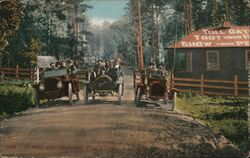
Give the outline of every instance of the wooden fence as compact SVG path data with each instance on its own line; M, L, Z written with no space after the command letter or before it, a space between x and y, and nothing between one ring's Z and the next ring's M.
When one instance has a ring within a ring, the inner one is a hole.
M244 97L248 97L249 88L248 87L248 82L243 81L239 81L237 75L234 76L233 80L219 80L205 79L203 74L202 73L199 79L187 78L182 78L174 77L172 80L172 89L178 92L186 92L190 91L193 93L197 93L202 95L221 96L227 96Z
M32 80L34 74L34 70L30 69L24 69L18 67L18 66L15 68L0 68L0 79L14 79L18 80L21 79L28 80Z

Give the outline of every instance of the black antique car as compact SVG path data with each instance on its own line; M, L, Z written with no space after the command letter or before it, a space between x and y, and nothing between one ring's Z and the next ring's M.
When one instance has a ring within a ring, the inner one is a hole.
M33 85L35 92L36 96L35 97L36 104L39 105L41 99L46 99L51 100L60 98L64 97L68 97L69 99L69 103L72 104L73 102L73 95L74 93L79 101L79 93L80 89L79 86L79 79L75 76L77 75L71 75L69 74L67 69L65 68L61 68L63 69L53 69L44 71L41 76L41 80L37 83Z
M167 86L168 82L167 78L167 74L165 70L149 70L146 69L142 70L135 70L134 73L134 88L135 98L134 100L136 104L139 104L142 99L143 95L144 96L146 100L157 101L163 101L163 103L167 103L168 97L168 90Z
M110 95L113 96L117 96L118 102L118 104L122 104L121 103L123 92L124 87L123 74L120 68L112 67L107 68L101 67L100 68L92 70L86 73L87 75L87 82L85 83L84 90L84 98L86 105L89 101L89 96L92 96L92 99L95 100L95 96L99 95L100 96L106 96Z

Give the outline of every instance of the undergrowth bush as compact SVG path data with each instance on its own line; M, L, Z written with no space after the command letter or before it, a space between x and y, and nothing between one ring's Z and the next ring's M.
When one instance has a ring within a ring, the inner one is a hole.
M0 85L0 115L11 115L17 112L22 112L20 111L26 110L31 107L34 107L32 88L28 87L14 86L10 86Z
M235 144L237 144L239 148L243 151L248 151L250 145L247 138L248 134L248 122L247 124L248 118L247 112L248 106L248 100L243 98L225 97L211 97L198 95L194 95L189 93L178 94L177 105L178 109L208 125L215 131L220 133L223 135Z

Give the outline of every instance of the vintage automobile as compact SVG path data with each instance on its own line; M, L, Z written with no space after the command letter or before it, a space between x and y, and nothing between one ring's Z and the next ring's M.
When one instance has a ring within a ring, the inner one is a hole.
M168 99L167 80L167 72L166 74L165 70L149 70L145 69L140 71L139 70L135 70L134 73L134 88L135 98L134 100L136 104L139 104L142 99L143 96L145 96L145 99L148 100L154 101L158 101L162 100L166 105Z
M69 74L67 69L66 68L62 68L60 69L55 69L45 70L41 75L41 79L33 85L33 86L35 90L35 101L37 105L39 105L41 99L46 99L51 100L60 98L64 97L68 97L69 99L69 104L73 104L73 95L74 93L79 101L79 93L80 89L79 82L79 78L78 78L74 75Z
M89 101L89 96L92 96L92 99L95 100L95 96L97 95L102 96L106 96L110 95L115 96L115 92L118 100L118 104L121 104L124 87L123 74L120 68L112 67L111 67L107 70L101 69L102 72L99 75L97 71L92 70L86 73L87 75L87 82L85 83L84 90L84 101L86 105Z

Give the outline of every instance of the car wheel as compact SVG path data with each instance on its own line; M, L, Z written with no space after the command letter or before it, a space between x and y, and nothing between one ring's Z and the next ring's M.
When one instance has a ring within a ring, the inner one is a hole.
M72 105L73 104L73 100L72 91L72 84L70 82L68 85L68 90L69 104Z
M122 95L123 85L121 84L119 84L118 93L118 104L121 105L122 104L121 102L122 98L121 100Z
M135 104L138 105L140 101L141 97L141 88L139 87L137 87L137 90L135 96L136 94L135 99Z
M35 95L34 98L35 104L38 109L39 104L40 106L40 101L39 90L36 88L34 88Z
M167 105L168 103L168 92L165 93L164 104Z
M83 90L84 94L84 104L88 104L88 89L87 85L85 85Z
M122 84L122 97L124 94L124 81Z
M78 101L80 100L80 94L79 93L81 92L76 93L77 102Z

